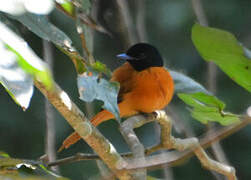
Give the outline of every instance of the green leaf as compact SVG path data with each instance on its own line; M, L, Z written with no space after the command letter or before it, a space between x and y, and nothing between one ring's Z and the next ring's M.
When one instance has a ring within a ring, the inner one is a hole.
M175 85L175 93L190 93L199 92L203 92L207 94L212 94L206 90L203 86L191 78L179 72L171 70L169 70L170 73L174 81Z
M18 65L17 56L6 48L4 47L3 42L2 44L0 40L0 82L5 88L9 94L17 104L21 106L24 110L28 108L33 92L33 81L32 77L28 74Z
M162 180L162 179L151 176L147 176L147 180Z
M28 60L24 59L24 57L17 52L17 51L10 47L8 48L17 55L18 59L17 58L19 66L29 74L33 75L34 77L40 81L49 89L52 87L52 78L49 70L45 64L43 64L44 68L43 69L45 70L41 70L33 66L31 62ZM34 54L32 54L36 56L33 57L36 57L37 56ZM30 57L31 59L33 58L31 57ZM42 62L41 59L40 61ZM27 58L29 58L28 56Z
M90 71L94 73L102 73L108 76L109 77L111 77L112 73L107 67L107 66L99 61L96 61L96 62L92 64L88 67L88 71Z
M16 20L17 20L27 27L34 33L43 39L53 42L56 46L58 48L64 53L66 54L72 59L78 73L82 73L85 72L85 65L83 59L72 45L72 42L70 38L63 32L55 26L49 22L46 16L38 15L27 13L21 16L15 16L7 15L10 17Z
M17 57L17 61L20 67L25 71L30 74L35 78L43 83L48 89L53 87L52 86L52 76L51 78L50 72L47 66L31 49L25 41L14 33L8 28L3 24L0 21L0 32L1 30L0 39L3 43L5 43L9 50L10 50L15 53ZM5 64L4 60L2 63Z
M8 15L10 17L16 20L17 20L27 27L31 31L41 38L52 42L57 45L61 47L74 48L72 47L71 46L72 42L70 38L63 32L55 26L49 22L49 20L45 17L47 16L33 14L29 13L27 13L20 16L16 16Z
M70 1L68 0L61 0L63 1L58 1L58 3L62 6L65 11L72 15L73 15L74 11L74 7Z
M0 179L4 178L5 179L10 179L17 180L15 179L26 180L41 180L49 179L54 180L68 180L50 171L43 165L39 162L34 161L30 160L24 160L7 157L2 157L4 158L0 158Z
M251 59L247 58L244 52L243 48L234 36L229 32L214 28L205 27L198 24L195 24L192 29L192 40L196 48L200 54L205 60L214 62L218 66L227 74L230 78L251 93Z
M0 151L0 158L9 158L10 156L6 153L2 151Z
M112 82L110 82L104 79L103 78L99 79L97 74L93 74L92 76L83 75L79 75L78 78L78 87L80 95L80 99L87 102L91 102L95 99L100 100L104 102L103 108L109 111L114 114L117 120L120 120L119 111L117 104L117 97L119 89L119 87L118 83Z
M210 95L200 92L196 93L189 94L179 93L178 96L181 99L188 105L192 107L191 113L193 118L194 118L204 124L208 123L209 121L221 123L219 124L224 125L228 125L239 122L239 119L237 115L223 111L225 107L225 104L214 96Z

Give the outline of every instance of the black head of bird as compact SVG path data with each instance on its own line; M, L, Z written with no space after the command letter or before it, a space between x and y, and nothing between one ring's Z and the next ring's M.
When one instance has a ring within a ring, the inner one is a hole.
M160 54L157 49L153 46L149 44L145 43L139 43L132 46L128 49L126 53L121 54L117 55L118 58L123 59L124 59L130 63L135 70L140 71L144 70L150 67L162 67L163 65L163 60Z

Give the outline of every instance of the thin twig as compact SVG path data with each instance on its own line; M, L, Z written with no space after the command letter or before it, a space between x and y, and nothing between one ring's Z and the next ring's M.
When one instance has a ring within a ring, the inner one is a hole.
M82 23L97 31L108 35L111 36L111 33L104 27L97 22L98 21L94 19L88 15L82 12L83 13L79 14L78 18L80 19L81 23ZM58 3L56 3L56 8L60 10L62 12L67 16L73 19L74 20L76 20L76 15L74 13L72 14L68 12ZM76 8L80 8L82 7L76 6Z
M88 8L86 8L83 12L83 8L75 8L76 18L76 28L82 43L82 46L83 52L85 56L88 60L89 64L93 64L95 62L94 58L92 54L93 46L93 36L92 29L90 29L87 25L80 23L81 21L81 16L82 18L84 14L85 16L83 17L89 17L91 12L91 7ZM85 6L83 5L85 4L81 4L81 7Z
M136 14L136 27L138 38L140 42L147 42L146 28L145 23L145 2L146 4L145 0L138 0L135 2L136 4L137 9Z
M46 138L45 143L46 141L46 147L45 151L48 156L48 162L51 162L56 160L56 156L55 137L55 123L53 115L53 110L49 102L46 99L45 104L46 123ZM45 40L43 40L43 52L44 58L48 65L50 69L53 69L53 60L52 47L51 43ZM53 167L53 170L59 172L59 170L57 166Z
M205 14L204 10L202 6L202 4L200 0L191 0L192 2L192 7L196 17L199 23L204 26L208 26L208 21Z
M76 153L78 154L61 159L59 159L53 162L48 163L47 166L53 166L67 164L80 161L93 160L100 160L100 157L96 154ZM131 157L132 154L130 153L124 153L120 154L120 155L125 158L127 157Z
M128 3L128 1L122 0L116 0L117 4L120 21L118 23L121 32L124 37L123 36L123 40L126 45L126 47L128 47L133 44L134 44L138 41L136 38L135 33L136 35L135 30L133 24Z

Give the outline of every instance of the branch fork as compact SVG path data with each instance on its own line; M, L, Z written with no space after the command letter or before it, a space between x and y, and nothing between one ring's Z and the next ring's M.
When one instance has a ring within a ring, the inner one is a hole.
M237 178L235 174L235 169L232 167L219 162L212 159L207 155L205 151L201 146L198 139L193 137L194 138L190 138L184 139L176 138L171 135L172 127L171 121L164 111L157 111L157 115L156 119L159 124L160 124L161 130L161 140L160 144L157 145L147 151L147 155L158 150L163 149L175 149L179 151L183 151L189 149L191 149L195 154L205 168L215 171L225 176L230 180L237 180Z

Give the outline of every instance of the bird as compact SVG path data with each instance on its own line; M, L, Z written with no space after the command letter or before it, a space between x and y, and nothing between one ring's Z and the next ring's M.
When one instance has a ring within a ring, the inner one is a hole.
M158 50L153 46L147 43L137 43L129 48L126 52L121 54L117 55L117 58L127 61L119 67L113 71L110 81L120 82L120 87L117 100L119 110L121 118L128 117L141 113L151 113L157 110L161 110L170 103L174 93L174 83L172 78L170 74L167 69L163 65L163 59ZM112 113L106 110L102 110L93 117L90 121L95 127L102 123L115 117ZM68 136L65 140L59 150L60 151L67 148L82 138L75 132Z

